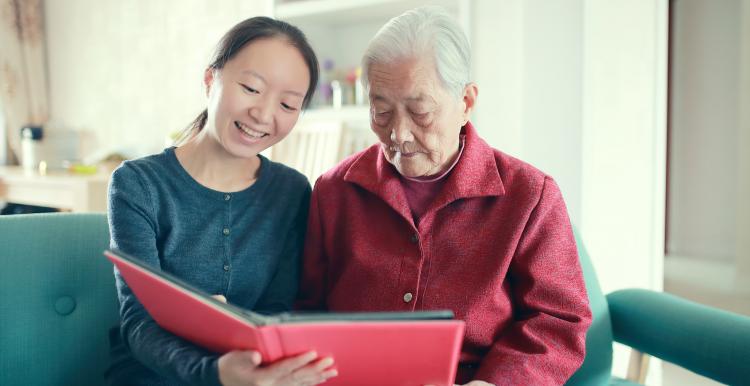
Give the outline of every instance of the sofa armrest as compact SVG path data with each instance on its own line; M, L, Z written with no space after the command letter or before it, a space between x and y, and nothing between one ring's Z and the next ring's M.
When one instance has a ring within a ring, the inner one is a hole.
M640 289L625 289L607 295L615 341L625 344L635 349L683 367L694 372L726 384L741 384L750 378L750 317L740 315L695 303L669 294Z

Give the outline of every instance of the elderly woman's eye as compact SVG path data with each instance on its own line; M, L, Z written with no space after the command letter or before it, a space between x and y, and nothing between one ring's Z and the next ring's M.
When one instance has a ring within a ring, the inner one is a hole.
M387 121L390 117L391 112L389 111L383 111L379 112L375 112L373 119L374 119L376 123L381 123Z

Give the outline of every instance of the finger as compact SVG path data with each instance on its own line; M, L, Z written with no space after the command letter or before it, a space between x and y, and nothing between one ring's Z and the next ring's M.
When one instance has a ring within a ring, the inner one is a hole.
M317 354L314 350L309 352L279 361L268 367L267 370L272 373L278 378L286 376L298 369L305 366L317 358Z
M329 368L334 364L333 358L327 357L297 370L290 374L291 379L296 382L309 383L318 384L330 378L338 375L338 370Z
M258 366L262 363L262 356L259 352L255 351L250 351L250 359L251 363L257 367Z
M262 358L260 353L256 351L234 351L235 355L237 359L244 363L246 365L251 365L257 367L262 362Z
M315 371L320 372L330 367L334 364L334 359L331 357L326 357L316 362L310 366L307 367L312 367Z
M338 375L338 371L335 369L331 369L321 372L317 372L307 373L300 370L294 372L283 378L284 380L288 380L291 384L300 385L298 384L307 385L316 385L325 382L329 379L334 377Z

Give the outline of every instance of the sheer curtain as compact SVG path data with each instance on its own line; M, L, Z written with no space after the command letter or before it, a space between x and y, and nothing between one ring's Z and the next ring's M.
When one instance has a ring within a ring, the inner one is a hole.
M6 124L3 112L2 104L0 102L0 165L4 165L7 163L8 155L7 149L6 130ZM2 207L4 203L0 202L0 207Z
M20 150L20 128L26 124L41 125L45 124L48 118L47 93L47 83L43 10L43 0L0 0L0 62L0 106L3 110L5 125L4 141L0 143L7 142L5 149L9 150L8 159L17 161Z

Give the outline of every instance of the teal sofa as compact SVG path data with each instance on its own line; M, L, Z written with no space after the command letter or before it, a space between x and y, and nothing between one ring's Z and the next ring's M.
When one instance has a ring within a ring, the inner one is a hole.
M30 215L0 216L0 325L0 385L101 385L108 362L107 332L118 320L117 302L111 265L101 254L108 244L106 217L102 214L55 213ZM750 383L750 318L699 305L667 294L635 289L614 292L605 297L601 291L588 255L581 241L577 240L594 319L587 337L587 355L583 365L566 385L636 385L611 376L613 341L621 342L638 350L674 363L722 383L737 385Z

